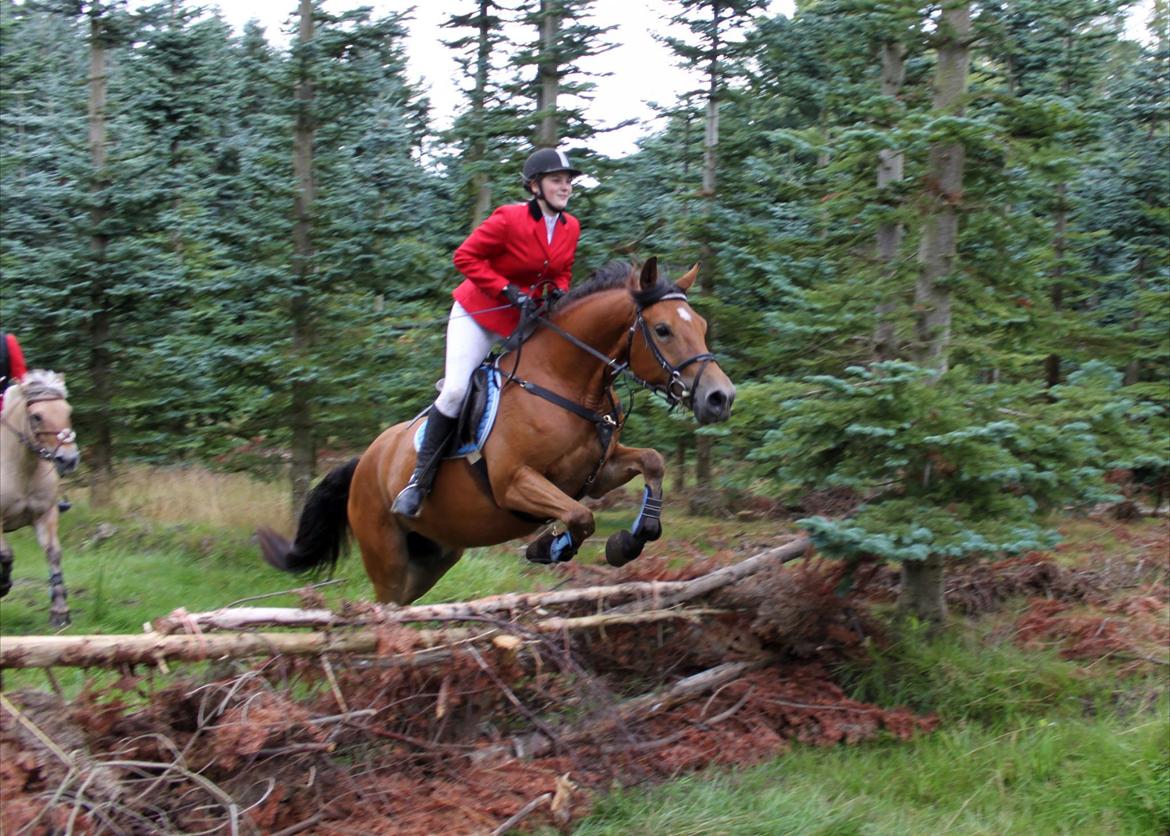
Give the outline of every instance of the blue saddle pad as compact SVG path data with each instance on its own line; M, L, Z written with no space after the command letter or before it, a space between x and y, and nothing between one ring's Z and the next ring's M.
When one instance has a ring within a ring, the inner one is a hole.
M499 404L501 385L501 375L498 369L488 364L476 370L476 374L486 374L486 397L483 409L475 425L474 440L466 442L446 454L445 458L459 458L466 457L476 461L479 457L479 453L489 436L494 424ZM420 448L422 438L428 420L424 418L419 424L414 435L413 442L416 453Z

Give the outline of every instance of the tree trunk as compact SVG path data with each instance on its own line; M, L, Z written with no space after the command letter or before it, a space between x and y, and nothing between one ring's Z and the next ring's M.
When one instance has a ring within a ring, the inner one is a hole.
M714 298L716 291L718 266L716 254L711 242L711 231L715 223L714 212L716 203L719 131L719 60L722 46L720 34L720 8L718 4L712 4L712 22L708 44L708 89L706 105L701 195L705 205L705 221L699 249L701 267L700 276L700 294ZM709 436L694 434L696 484L704 487L710 483L712 475L712 440ZM710 351L715 351L716 325L714 317L708 314L707 344Z
M897 257L901 246L904 230L900 221L882 221L876 232L876 256L883 281L879 284L883 288L893 288L892 279L897 270ZM872 354L876 360L890 360L897 356L896 332L893 318L897 305L893 298L884 298L876 305ZM905 46L898 42L886 42L882 49L881 94L891 99L897 97L905 77ZM904 156L900 150L884 149L878 153L877 181L879 200L883 198L882 190L903 180Z
M939 143L930 148L924 204L923 232L919 250L919 277L915 290L915 302L917 311L915 361L942 372L947 368L951 326L951 292L945 280L953 273L957 246L959 208L962 198L962 182L965 148L959 143ZM969 3L945 7L940 25L938 55L933 106L937 113L963 115L968 73L971 23Z
M905 615L913 615L921 621L933 625L940 625L945 622L947 614L944 592L944 569L943 558L938 555L932 555L924 560L907 560L902 562L901 585L898 600L898 610Z
M88 130L94 199L90 214L91 229L90 250L94 267L89 327L90 349L89 371L93 388L94 408L92 436L87 443L87 453L91 504L95 507L107 507L113 500L113 449L111 420L113 393L113 374L110 357L111 315L103 277L109 239L103 228L109 214L108 202L103 193L108 187L106 167L107 159L106 137L107 55L100 8L90 9Z
M477 167L482 164L486 155L486 143L483 132L491 49L491 19L489 15L490 0L480 0L479 5L476 66L472 98L472 119L477 132L468 150L468 161ZM471 177L472 211L470 228L473 230L483 222L491 211L492 190L489 178L485 172L476 170Z
M540 84L538 108L542 115L536 143L537 147L555 147L559 142L556 112L556 107L559 88L559 66L555 57L560 21L554 0L541 0L540 8L541 20L541 58L538 71Z
M313 336L310 283L313 268L312 215L314 198L313 155L315 120L312 111L314 88L309 69L303 66L295 91L297 113L294 134L293 164L296 189L294 198L293 265L296 287L291 303L293 361L298 370L290 382L290 422L292 434L291 489L293 513L298 513L310 488L315 468L315 442L313 428L312 403L311 352ZM312 41L314 34L313 6L311 0L300 0L299 43L305 45Z
M946 281L953 272L956 258L959 210L962 199L962 180L965 151L960 143L940 143L930 148L924 204L923 232L919 252L919 277L915 290L916 330L915 363L943 374L947 369L951 326L951 292ZM968 78L971 22L969 3L944 7L938 35L940 39L933 106L936 113L962 115ZM902 590L899 600L900 608L932 621L941 620L945 615L942 559L936 555L922 562L904 561L902 565Z
M1056 203L1053 220L1053 241L1054 265L1051 277L1050 300L1054 313L1058 313L1064 308L1064 262L1067 246L1067 223L1068 217L1067 198L1067 184L1062 182L1056 185ZM1054 352L1045 358L1044 366L1046 389L1059 385L1061 381L1061 357Z

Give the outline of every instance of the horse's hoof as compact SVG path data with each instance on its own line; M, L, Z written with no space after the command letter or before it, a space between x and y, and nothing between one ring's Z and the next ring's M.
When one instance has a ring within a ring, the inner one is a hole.
M644 546L644 541L633 536L629 531L621 530L616 532L607 539L606 548L606 562L613 567L620 567L632 561L640 555Z
M660 520L652 518L643 518L635 524L632 532L635 538L644 543L658 540L661 536L662 532L662 528Z
M62 628L70 626L71 622L71 618L69 614L52 613L50 617L50 625L55 628Z
M542 565L547 565L553 562L551 555L551 546L554 536L551 532L546 532L528 545L525 552L526 559L530 562Z
M529 544L526 550L526 558L531 562L544 565L568 562L575 556L578 546L567 531L555 536L552 532L545 532L541 537Z

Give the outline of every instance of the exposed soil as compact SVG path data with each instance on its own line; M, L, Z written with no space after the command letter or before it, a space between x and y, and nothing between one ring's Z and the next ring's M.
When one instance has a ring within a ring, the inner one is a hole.
M348 834L490 834L535 800L532 811L513 826L522 831L541 823L566 829L588 811L595 796L615 786L654 782L711 765L754 764L798 743L829 746L931 733L938 720L899 707L856 703L833 681L833 665L882 637L868 611L896 593L896 573L879 565L861 566L847 577L844 565L814 558L759 573L706 599L704 605L719 612L692 622L682 620L554 636L526 634L521 623L510 626L529 651L517 653L518 641L455 646L440 662L401 664L419 649L415 630L386 626L375 657L318 659L286 658L223 668L198 681L128 672L116 688L87 692L69 704L45 693L10 692L0 718L0 832L157 833L240 832ZM1027 599L1014 636L1022 646L1056 646L1065 657L1095 664L1107 658L1119 674L1165 664L1169 636L1166 532L1109 520L1099 523L1123 549L1073 562L1059 554L1033 554L1011 560L955 566L948 574L948 601L954 611L971 616ZM736 542L725 550L685 562L649 554L619 571L582 565L561 570L570 585L694 578L768 544ZM684 677L741 659L757 667L718 687L660 711L629 712L630 698L670 687ZM658 554L683 554L682 544L667 544Z

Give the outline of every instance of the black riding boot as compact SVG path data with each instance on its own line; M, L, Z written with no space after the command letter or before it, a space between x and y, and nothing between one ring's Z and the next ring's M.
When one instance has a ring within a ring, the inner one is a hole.
M430 492L438 467L449 442L457 426L458 418L445 416L437 407L431 406L418 453L416 467L409 481L396 498L391 508L394 513L413 518L419 515L423 501Z

